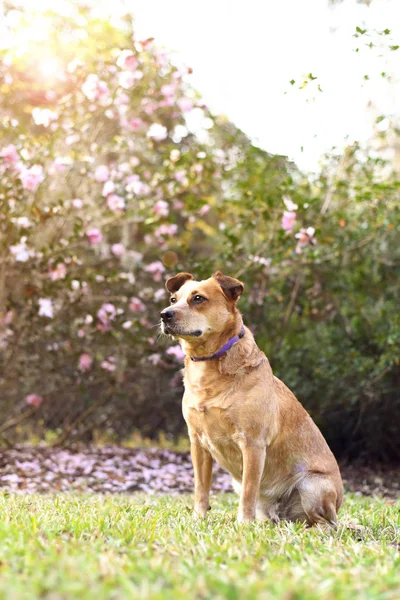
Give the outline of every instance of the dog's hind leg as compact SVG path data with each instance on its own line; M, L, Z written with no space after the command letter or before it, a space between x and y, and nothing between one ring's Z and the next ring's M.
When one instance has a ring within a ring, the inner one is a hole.
M297 485L297 489L300 496L300 501L309 525L320 524L328 524L334 528L337 524L337 515L336 508L338 501L337 491L333 482L322 474L310 473Z

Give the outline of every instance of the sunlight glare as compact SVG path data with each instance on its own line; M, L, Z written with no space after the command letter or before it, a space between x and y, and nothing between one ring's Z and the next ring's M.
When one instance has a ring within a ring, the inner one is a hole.
M63 70L63 63L58 59L53 57L51 58L47 58L40 61L37 68L41 75L47 78L56 78Z

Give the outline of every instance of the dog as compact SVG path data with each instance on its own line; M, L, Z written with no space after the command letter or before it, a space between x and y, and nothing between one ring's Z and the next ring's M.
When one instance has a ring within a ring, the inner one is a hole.
M244 291L243 283L218 271L208 279L196 282L190 273L179 273L167 280L166 287L170 294L170 306L161 311L161 328L163 332L178 339L185 354L183 412L188 429L194 473L194 513L202 519L208 512L213 459L231 474L235 490L239 493L238 521L242 523L258 519L276 522L281 520L302 521L309 525L326 524L335 527L337 523L337 512L343 500L343 486L338 465L323 436L307 412L286 385L273 375L268 359L256 344L251 332L244 324L236 303Z

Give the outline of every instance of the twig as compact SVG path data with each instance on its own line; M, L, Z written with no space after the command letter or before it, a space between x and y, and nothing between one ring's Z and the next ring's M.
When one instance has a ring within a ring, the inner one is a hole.
M4 436L1 434L0 433L0 438L3 443L7 446L7 448L11 449L13 448L13 444Z
M267 240L260 245L256 251L256 255L257 255L263 252L268 248L272 241L275 233L275 225L278 219L276 217L272 222L271 232ZM234 277L238 278L252 266L255 266L256 263L253 262L253 259L250 259L241 269L235 273Z
M84 411L70 424L66 428L64 432L52 445L52 447L62 446L66 442L70 435L72 430L80 424L89 416L102 405L103 405L107 402L109 398L107 396L104 400L104 398L100 401L91 405L88 409Z
M299 273L296 278L291 294L290 300L285 313L284 318L283 329L286 330L291 318L296 300L302 283L304 278L304 273Z
M328 190L324 201L321 208L320 215L320 219L324 216L328 209L332 201L337 188L337 183L342 171L346 161L347 157L347 152L345 151L341 157L335 171L332 175L328 186Z
M31 416L36 412L35 408L25 412L21 415L12 419L4 424L0 429L0 435L5 431L22 422Z

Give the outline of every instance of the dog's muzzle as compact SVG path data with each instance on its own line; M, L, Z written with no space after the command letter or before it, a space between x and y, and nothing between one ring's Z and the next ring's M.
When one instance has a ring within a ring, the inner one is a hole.
M200 337L204 333L200 330L190 331L183 331L175 319L175 312L169 308L165 308L160 314L161 318L161 326L163 333L171 335L177 337Z
M163 323L166 324L170 323L174 318L175 316L175 312L172 310L168 308L162 311L160 315Z
M173 335L174 331L176 327L175 312L169 308L165 308L160 314L161 318L161 328L164 333Z

